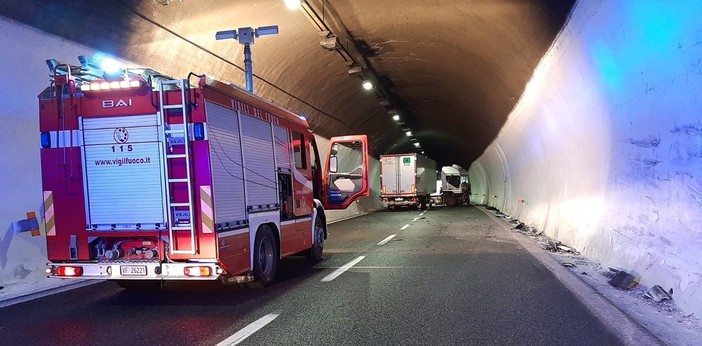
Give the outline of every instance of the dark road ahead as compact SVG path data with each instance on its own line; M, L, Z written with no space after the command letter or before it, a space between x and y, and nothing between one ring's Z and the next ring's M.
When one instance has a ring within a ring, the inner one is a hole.
M210 283L171 283L161 293L126 293L111 282L106 282L0 309L0 339L4 345L214 345L224 341L229 343L246 336L241 345L611 345L622 344L600 321L505 229L475 207L433 208L425 213L418 211L380 212L331 225L323 262L311 268L303 257L282 260L277 284L264 289L249 289Z

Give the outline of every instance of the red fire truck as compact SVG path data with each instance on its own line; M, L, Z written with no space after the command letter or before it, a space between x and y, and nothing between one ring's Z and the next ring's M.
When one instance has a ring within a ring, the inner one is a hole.
M51 72L51 84L39 95L41 159L49 277L114 280L124 288L156 287L166 280L222 280L229 283L255 282L264 286L274 280L279 259L288 255L305 254L313 261L321 260L327 229L325 209L344 209L359 196L368 195L368 151L366 135L332 137L324 171L315 139L305 119L237 87L191 73L186 79L174 79L149 69L124 69L110 75L81 58L81 66L74 66L47 59Z

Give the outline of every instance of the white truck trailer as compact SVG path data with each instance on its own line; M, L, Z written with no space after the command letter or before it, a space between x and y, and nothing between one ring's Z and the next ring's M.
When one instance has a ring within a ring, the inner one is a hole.
M381 169L381 199L391 210L403 206L426 208L431 202L430 195L436 191L436 180L437 174L435 161L419 154L413 153L406 154L380 155Z

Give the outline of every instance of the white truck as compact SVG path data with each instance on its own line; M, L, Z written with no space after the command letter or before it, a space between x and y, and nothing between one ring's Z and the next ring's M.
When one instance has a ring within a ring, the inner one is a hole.
M441 179L440 194L443 204L450 207L469 203L471 191L469 176L467 171L458 165L454 164L455 165L442 167L441 172Z
M380 155L381 169L381 199L391 210L403 206L418 207L424 209L431 203L431 199L430 195L436 191L436 180L437 174L435 161L419 154L413 153L406 154Z

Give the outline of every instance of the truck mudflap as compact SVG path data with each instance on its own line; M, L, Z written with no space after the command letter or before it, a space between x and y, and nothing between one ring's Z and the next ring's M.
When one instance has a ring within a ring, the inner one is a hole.
M51 278L65 278L111 280L218 280L224 271L216 261L181 262L171 263L166 263L158 261L113 261L111 262L87 263L48 263L47 276Z

